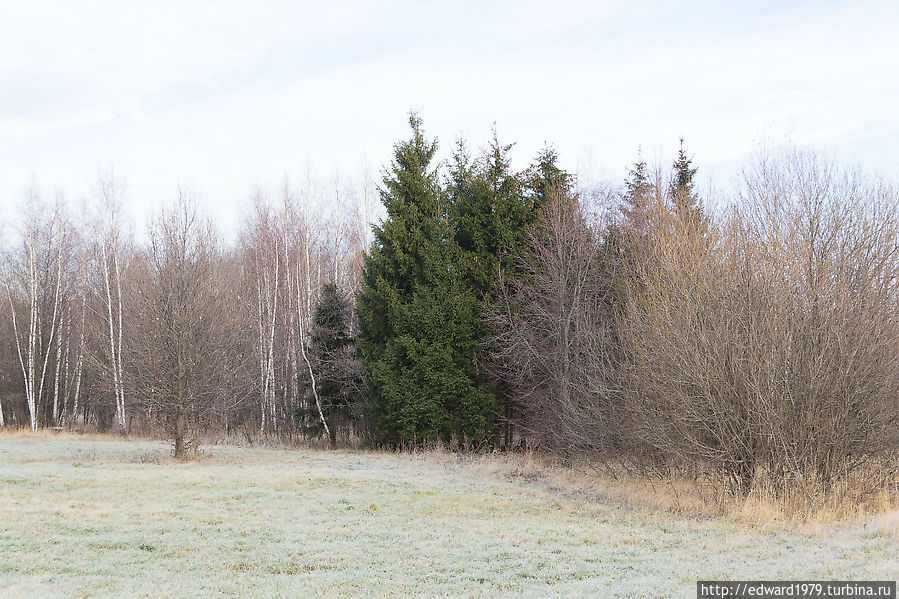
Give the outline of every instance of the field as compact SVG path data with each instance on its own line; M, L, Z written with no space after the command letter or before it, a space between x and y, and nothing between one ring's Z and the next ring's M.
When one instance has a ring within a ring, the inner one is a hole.
M442 454L399 454L222 446L206 447L198 459L180 464L168 457L169 446L156 442L0 435L0 597L142 597L409 596L611 596L694 597L696 579L887 579L899 574L899 539L893 527L864 522L783 528L753 526L724 517L686 516L563 491L536 478L510 475L510 470Z

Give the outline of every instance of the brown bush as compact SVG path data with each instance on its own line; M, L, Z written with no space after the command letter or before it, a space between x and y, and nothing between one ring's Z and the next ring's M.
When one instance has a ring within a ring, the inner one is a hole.
M675 461L699 463L723 477L735 492L747 493L757 472L763 468L767 480L780 489L799 482L821 490L873 460L883 459L899 448L899 322L897 318L897 275L899 271L899 222L896 191L806 152L786 151L777 155L764 155L744 177L736 209L709 230L679 220L664 210L655 214L650 235L641 238L648 259L633 263L628 277L626 310L620 327L626 359L622 390L639 438Z
M518 258L522 276L513 282L503 279L498 286L500 301L491 318L497 336L492 340L494 373L515 397L514 424L529 439L549 448L607 453L617 445L615 432L618 398L616 377L610 280L604 272L603 245L598 230L589 223L577 197L563 189L555 189L541 211L541 226L529 234L526 254Z

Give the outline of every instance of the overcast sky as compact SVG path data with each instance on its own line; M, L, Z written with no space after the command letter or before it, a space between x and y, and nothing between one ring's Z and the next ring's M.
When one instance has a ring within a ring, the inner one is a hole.
M364 158L376 174L389 158L393 142L407 134L407 111L418 110L446 151L460 135L483 147L494 121L502 138L516 142L516 166L523 168L545 142L554 144L565 166L582 171L585 177L619 180L642 146L645 157L668 161L682 135L705 179L725 188L761 139L792 139L899 178L899 2L859 0L839 2L602 1L483 1L173 2L57 2L0 0L0 218L10 218L34 179L47 194L60 189L74 202L88 194L99 170L113 169L127 181L129 210L138 223L175 195L179 183L195 190L225 228L232 229L254 185L277 187L287 174L297 178L310 163L321 178L357 176Z

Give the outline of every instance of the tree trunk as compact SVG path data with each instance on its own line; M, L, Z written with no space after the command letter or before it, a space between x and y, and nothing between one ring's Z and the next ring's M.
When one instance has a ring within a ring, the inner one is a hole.
M79 402L81 383L83 364L83 359L85 343L85 326L86 304L86 294L82 294L81 322L80 337L79 343L78 356L76 361L75 374L75 384L72 413L74 422L77 423L77 418L79 406ZM86 422L86 412L84 421Z
M176 412L174 435L174 455L177 459L183 457L185 452L185 439L186 419L183 407L179 405Z
M60 422L60 418L59 409L60 405L59 398L59 391L60 387L59 383L61 367L62 353L62 324L65 317L65 310L60 321L60 329L56 338L56 349L55 356L56 362L54 372L54 384L52 410L52 422L53 426L58 426Z
M337 448L337 442L336 427L332 425L334 424L334 417L333 419L334 414L333 410L328 411L330 412L332 422L329 431L329 444L332 450Z
M102 246L102 262L104 282L104 287L106 295L108 332L109 337L110 365L112 371L113 387L115 399L115 418L121 433L125 428L125 420L123 403L120 392L118 361L117 356L117 349L115 341L115 328L113 310L113 304L109 274L109 266L107 256L107 248L105 239Z
M183 358L181 354L184 350L181 343L179 343L177 360L176 375L175 422L174 433L175 457L180 458L184 456L185 451L186 407L187 385L186 379L187 375Z

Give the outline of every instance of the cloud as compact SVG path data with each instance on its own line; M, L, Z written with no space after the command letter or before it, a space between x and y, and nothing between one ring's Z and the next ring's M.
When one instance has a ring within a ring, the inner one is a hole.
M754 140L766 132L791 136L799 142L837 147L850 159L871 156L857 140L870 129L896 130L899 62L899 8L891 1L723 4L704 0L653 3L605 2L417 2L329 2L153 2L18 3L5 8L0 37L0 209L11 210L34 173L44 184L63 186L73 198L86 195L98 169L112 164L129 179L134 211L138 218L186 181L201 192L210 207L232 221L255 182L277 184L286 171L298 171L310 159L322 172L355 170L363 155L376 165L388 160L393 141L405 134L405 114L411 107L422 111L427 129L447 147L462 133L482 145L494 120L502 135L516 142L516 166L523 166L547 140L556 144L565 164L573 168L586 157L610 178L621 178L640 145L651 155L669 156L683 134L701 169L723 174L750 151ZM896 164L897 147L875 135L882 166Z

